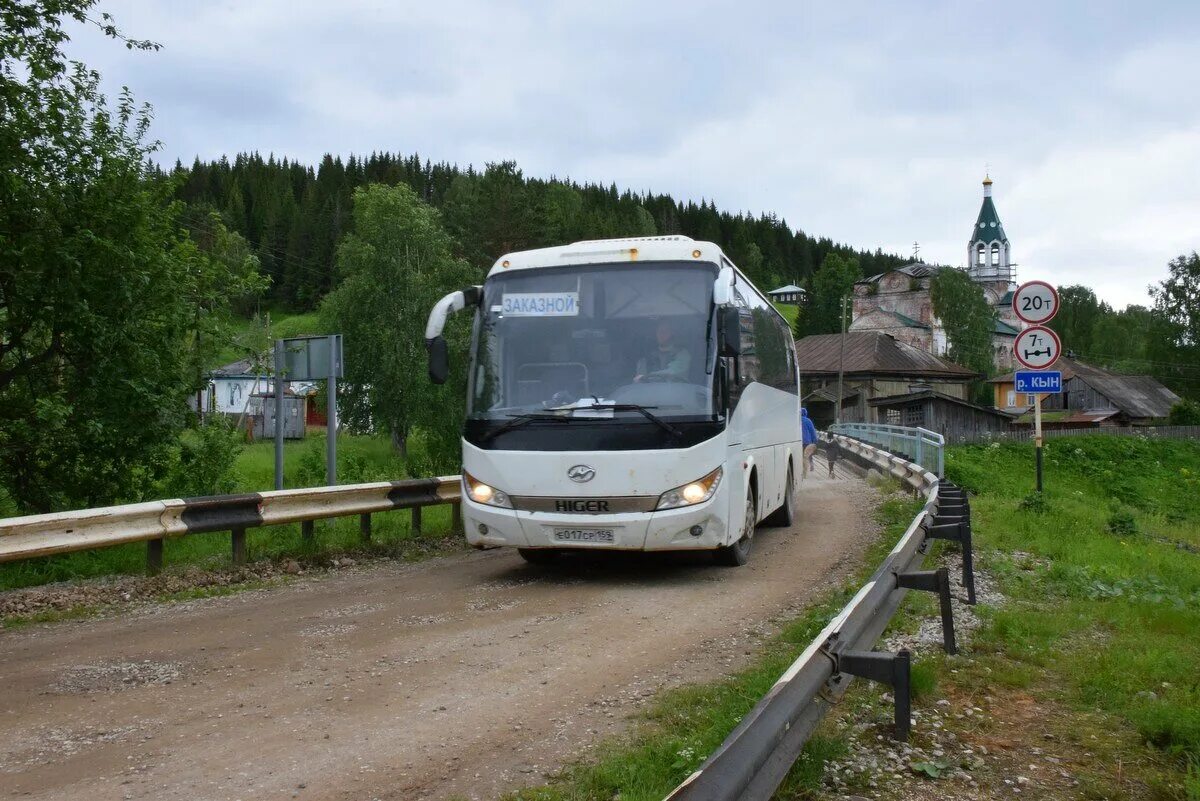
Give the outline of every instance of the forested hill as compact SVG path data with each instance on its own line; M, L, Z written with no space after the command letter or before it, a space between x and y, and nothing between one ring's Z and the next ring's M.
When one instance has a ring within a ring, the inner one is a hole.
M259 256L263 272L271 277L270 299L301 309L313 307L335 285L334 254L337 243L351 225L351 195L357 187L368 183L407 184L440 212L463 257L476 267L488 266L501 253L585 239L677 233L719 243L758 286L768 289L787 283L809 286L812 274L830 253L856 256L863 275L872 275L903 263L905 259L879 251L861 251L798 231L773 215L754 216L719 211L713 202L678 201L668 195L637 193L615 187L525 177L512 162L490 165L484 170L383 153L345 160L327 155L317 167L251 153L212 162L196 161L189 169L177 163L178 197L188 204L184 222L200 230L211 224L208 209L216 209L232 229L244 235Z

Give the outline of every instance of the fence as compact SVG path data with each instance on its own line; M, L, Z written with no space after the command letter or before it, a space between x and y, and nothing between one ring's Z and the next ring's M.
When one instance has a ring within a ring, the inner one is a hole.
M1044 428L1042 436L1046 439L1076 437L1085 436L1127 436L1177 440L1200 439L1200 426L1098 426L1082 428L1056 429ZM1006 432L981 432L977 435L954 437L951 444L968 444L998 442L1030 442L1035 438L1032 428L1011 430Z
M944 476L944 453L945 439L942 434L918 427L914 428L894 425L863 423L836 423L829 426L829 432L843 435L874 444L894 454L901 454L906 456L918 465L936 473L939 478Z
M90 549L138 541L147 541L147 568L150 573L161 571L164 539L186 535L224 531L230 531L233 563L242 564L246 558L246 532L248 528L300 522L305 539L313 537L314 521L358 515L363 540L370 539L372 513L411 508L413 532L420 531L422 507L461 502L461 477L447 476L430 479L422 479L157 501L102 508L20 517L0 520L0 562Z
M773 797L822 717L843 693L852 677L860 677L891 686L895 700L895 738L906 740L910 723L910 655L904 650L893 653L871 651L909 589L931 591L939 595L944 647L949 654L956 651L950 601L950 586L946 567L931 571L918 571L930 539L958 540L963 550L963 581L970 603L975 603L969 505L964 492L918 466L853 439L837 437L845 452L861 466L879 468L924 493L927 502L888 556L863 587L811 643L711 756L668 797L672 801L765 801Z

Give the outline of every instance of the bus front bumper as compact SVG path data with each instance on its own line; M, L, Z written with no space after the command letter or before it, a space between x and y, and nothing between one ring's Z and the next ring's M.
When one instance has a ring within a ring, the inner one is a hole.
M726 523L728 502L722 485L710 500L692 506L646 513L596 515L588 514L556 514L505 509L479 504L465 497L462 503L464 527L468 543L477 547L508 546L526 548L668 551L675 550L711 550L730 543Z

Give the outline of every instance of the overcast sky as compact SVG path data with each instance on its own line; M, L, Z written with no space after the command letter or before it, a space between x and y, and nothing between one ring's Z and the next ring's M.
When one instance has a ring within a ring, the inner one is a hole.
M741 2L430 2L101 0L129 35L162 43L159 53L130 53L92 33L79 32L72 52L103 73L110 88L124 84L153 105L165 162L255 150L315 163L326 151L344 155L388 149L466 165L514 158L528 175L567 177L714 201L721 209L777 213L798 229L862 247L910 253L916 240L924 260L963 265L986 166L992 174L997 207L1013 246L1019 278L1086 284L1114 306L1147 302L1146 285L1165 276L1167 260L1200 244L1200 2L1012 2L877 3Z

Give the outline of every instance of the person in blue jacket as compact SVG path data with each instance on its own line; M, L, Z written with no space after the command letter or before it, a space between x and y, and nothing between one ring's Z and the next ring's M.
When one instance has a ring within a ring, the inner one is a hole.
M809 471L814 470L813 456L817 446L818 438L815 426L809 417L807 409L802 407L801 412L803 454L803 476Z

